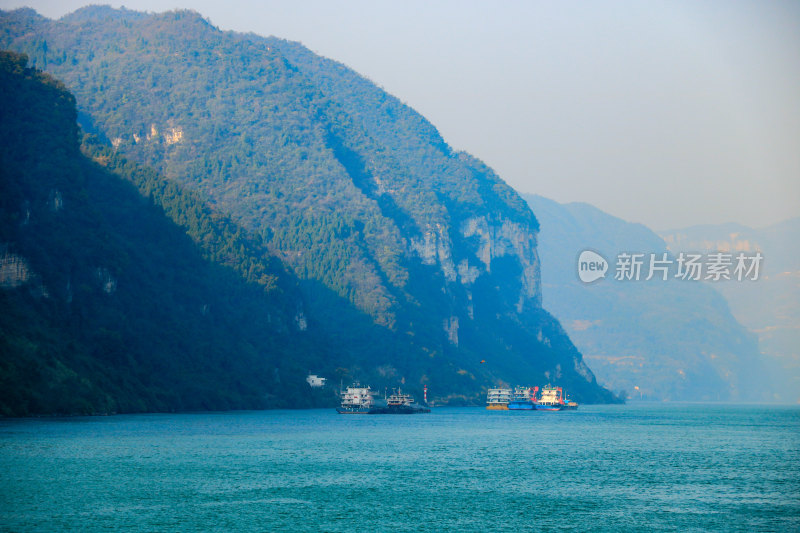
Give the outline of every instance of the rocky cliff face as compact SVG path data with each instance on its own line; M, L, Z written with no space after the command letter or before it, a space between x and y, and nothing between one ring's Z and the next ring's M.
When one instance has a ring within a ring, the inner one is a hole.
M517 312L522 312L525 306L541 307L541 285L539 260L536 247L537 239L536 232L529 227L509 220L504 220L496 224L491 224L486 216L469 218L461 224L461 235L466 238L477 236L478 240L476 255L483 265L486 273L491 273L492 261L498 258L507 257L513 258L520 266L520 282L521 287L516 305ZM473 275L469 275L467 279L474 283ZM480 270L474 272L480 275Z
M536 308L541 307L541 288L539 260L536 247L536 232L528 226L505 219L498 222L490 222L487 216L469 218L460 223L460 236L470 244L466 250L467 257L454 258L453 245L445 230L442 226L426 229L421 238L411 237L409 249L418 256L423 265L437 265L446 283L458 283L468 288L482 276L490 276L492 272L492 262L500 258L509 258L519 266L520 291L515 300L517 312L522 312L526 305Z
M32 278L32 273L28 262L24 257L10 252L7 244L0 244L0 288L14 288L19 287L27 283Z

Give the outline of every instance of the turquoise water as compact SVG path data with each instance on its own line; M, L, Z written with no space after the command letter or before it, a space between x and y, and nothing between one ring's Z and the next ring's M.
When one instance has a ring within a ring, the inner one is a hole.
M696 531L800 531L800 408L784 406L633 404L626 406L583 406L574 413L491 412L477 408L440 408L427 415L397 416L338 415L332 410L178 414L0 421L0 531L118 530L163 531L631 531L653 530Z

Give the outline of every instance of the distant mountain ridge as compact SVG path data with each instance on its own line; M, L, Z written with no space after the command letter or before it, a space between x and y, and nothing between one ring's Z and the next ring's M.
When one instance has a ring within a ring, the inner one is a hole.
M539 247L542 260L543 302L563 324L604 385L616 390L624 390L629 397L668 400L777 400L785 391L778 387L760 355L756 338L742 327L731 314L726 301L710 284L674 280L674 267L667 282L657 278L645 282L646 269L639 280L615 281L616 259L620 253L656 254L660 258L667 250L666 242L644 225L629 223L584 203L561 204L537 195L526 195L526 199L537 214L541 224ZM577 256L586 249L597 251L610 263L606 278L591 284L582 284L577 275Z
M679 229L667 230L657 232L672 250L693 250L707 253L720 251L725 252L739 252L770 251L763 264L765 275L776 275L780 273L800 270L800 249L795 245L793 239L800 235L800 216L758 229L735 223L699 225Z
M538 221L525 203L486 166L468 155L452 151L427 121L350 70L285 41L219 31L198 14L182 11L148 15L93 6L53 22L24 9L0 14L0 45L27 53L32 63L62 78L76 95L81 126L108 142L116 154L153 168L168 180L195 191L211 209L226 216L267 247L267 253L279 259L297 276L306 324L330 342L326 365L338 379L358 378L376 384L404 382L413 390L428 382L444 402L481 402L482 390L493 384L559 382L582 401L613 401L612 395L601 387L557 321L542 309L537 246Z
M774 388L782 391L782 400L795 402L800 401L800 248L797 244L800 240L800 217L764 227L756 229L737 224L706 225L659 232L671 250L688 250L706 253L720 252L733 254L761 252L763 256L759 281L747 284L728 282L714 284L714 288L720 291L729 302L732 312L741 323L758 335L760 349L767 362L776 369Z

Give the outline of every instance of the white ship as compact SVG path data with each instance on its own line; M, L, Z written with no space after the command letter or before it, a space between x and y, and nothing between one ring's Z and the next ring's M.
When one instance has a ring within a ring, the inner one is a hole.
M566 405L563 392L561 387L555 387L548 385L542 389L541 394L536 406L536 410L551 411L556 411L564 409Z
M492 388L487 390L487 409L492 410L508 410L508 405L512 398L512 390L509 388Z
M341 398L341 406L336 409L339 414L367 414L373 406L374 401L373 392L369 386L363 387L358 383L354 383L344 391L340 392Z

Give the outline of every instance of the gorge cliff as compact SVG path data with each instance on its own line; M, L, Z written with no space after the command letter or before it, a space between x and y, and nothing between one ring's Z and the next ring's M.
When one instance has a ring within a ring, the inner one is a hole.
M491 385L556 382L568 388L578 401L611 401L615 398L599 384L556 319L541 307L540 263L537 252L538 221L525 202L488 167L470 155L452 150L429 122L409 107L341 64L315 55L297 43L220 31L196 13L183 11L152 15L92 6L53 22L28 9L2 13L0 46L28 54L32 64L58 77L75 94L81 129L95 135L114 155L153 171L166 181L196 196L214 213L226 217L244 233L264 245L252 256L278 262L296 282L300 297L295 305L295 322L320 342L326 356L310 370L338 381L357 379L381 387L402 383L413 392L428 384L439 402L477 403Z

